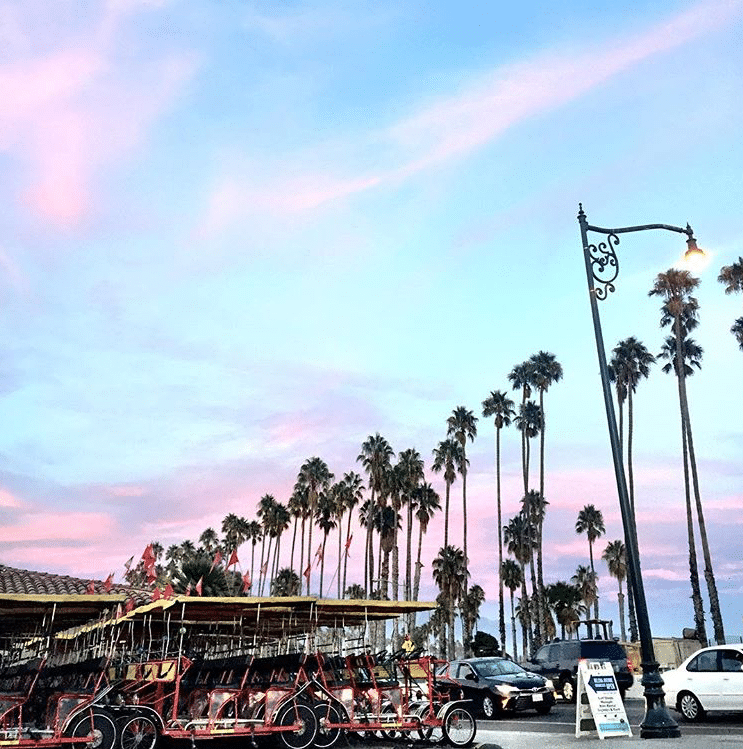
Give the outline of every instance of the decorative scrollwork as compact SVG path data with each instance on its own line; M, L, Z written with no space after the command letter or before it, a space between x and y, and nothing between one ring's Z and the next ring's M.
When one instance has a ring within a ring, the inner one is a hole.
M607 242L598 242L598 245L590 244L587 248L590 256L592 275L597 284L595 291L597 299L602 300L607 298L608 293L615 291L615 281L619 273L618 260L615 250L620 241L617 235L612 233L607 235Z

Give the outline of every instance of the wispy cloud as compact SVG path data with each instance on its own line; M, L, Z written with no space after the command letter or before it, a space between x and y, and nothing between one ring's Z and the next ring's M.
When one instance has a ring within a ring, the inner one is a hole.
M30 54L20 55L0 67L0 98L4 102L0 114L0 149L22 166L25 184L23 200L36 216L57 227L72 228L88 217L93 208L93 182L102 166L118 161L143 139L150 126L168 109L197 66L188 53L139 62L141 72L125 69L118 52L117 26L122 14L158 5L152 2L110 2L95 24L57 48L40 50L34 43L33 31L29 32Z
M327 171L273 176L266 173L258 184L254 178L232 173L221 178L211 191L205 216L197 235L202 236L216 232L247 215L259 215L266 211L275 214L304 214L317 208L381 186L399 184L416 175L453 160L465 158L500 137L511 128L528 119L567 104L653 56L683 45L737 17L741 7L741 0L726 0L716 3L702 3L639 34L594 46L579 53L572 50L545 54L520 63L502 66L465 82L459 92L420 105L418 110L378 132L368 132L368 140L375 142L375 161L380 153L390 153L382 167L359 168L352 174L329 158ZM360 144L350 160L363 162L362 152L369 144ZM293 164L303 162L299 154L291 159Z

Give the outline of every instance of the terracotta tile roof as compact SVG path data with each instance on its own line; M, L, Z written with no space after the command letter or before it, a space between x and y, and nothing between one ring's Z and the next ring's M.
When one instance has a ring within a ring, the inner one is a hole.
M0 565L0 594L61 595L87 594L89 583L93 582L95 594L106 594L104 582L50 573L27 570ZM128 585L114 583L109 592L118 595L134 595L140 592L133 589Z

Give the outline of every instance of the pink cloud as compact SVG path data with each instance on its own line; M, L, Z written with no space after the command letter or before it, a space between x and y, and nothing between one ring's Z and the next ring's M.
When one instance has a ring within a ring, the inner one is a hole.
M502 135L507 130L522 121L570 102L650 57L677 47L736 18L740 12L741 0L724 0L716 3L702 3L640 34L578 54L570 50L561 54L546 55L521 63L502 67L464 85L461 92L420 108L418 112L369 137L386 145L395 154L385 166L358 175L344 176L330 173L309 173L299 176L263 179L260 183L231 174L218 182L209 198L206 217L196 235L202 236L217 232L243 216L266 211L291 215L300 214L385 184L396 184L454 158L463 158Z
M18 508L22 507L22 501L19 499L8 490L0 488L0 508Z
M88 540L92 538L99 538L110 534L113 526L113 521L109 516L103 513L60 513L44 512L18 516L18 521L11 525L0 525L0 542L18 544L43 540Z
M149 127L162 113L170 108L184 81L192 75L195 65L192 59L184 57L138 63L146 69L138 76L117 61L115 28L117 16L124 6L121 2L112 4L88 37L70 40L66 48L14 60L0 68L0 147L24 168L26 184L22 199L34 214L56 227L67 228L76 226L91 213L93 206L93 181L101 167L120 160L143 139Z

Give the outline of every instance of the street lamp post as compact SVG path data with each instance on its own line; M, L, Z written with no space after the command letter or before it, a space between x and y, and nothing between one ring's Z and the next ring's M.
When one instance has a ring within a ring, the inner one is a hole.
M623 465L620 443L611 390L602 331L598 308L598 300L603 300L614 290L619 268L615 249L619 242L618 234L658 229L687 234L687 257L700 252L690 226L685 228L664 224L653 224L609 229L590 225L580 203L578 221L579 221L593 323L612 453L627 554L628 579L634 596L641 649L642 681L646 703L646 713L640 728L642 738L674 738L680 736L680 729L665 705L663 682L655 656L643 583L642 578L634 515L630 502ZM606 240L589 245L588 237L589 231L606 236Z

